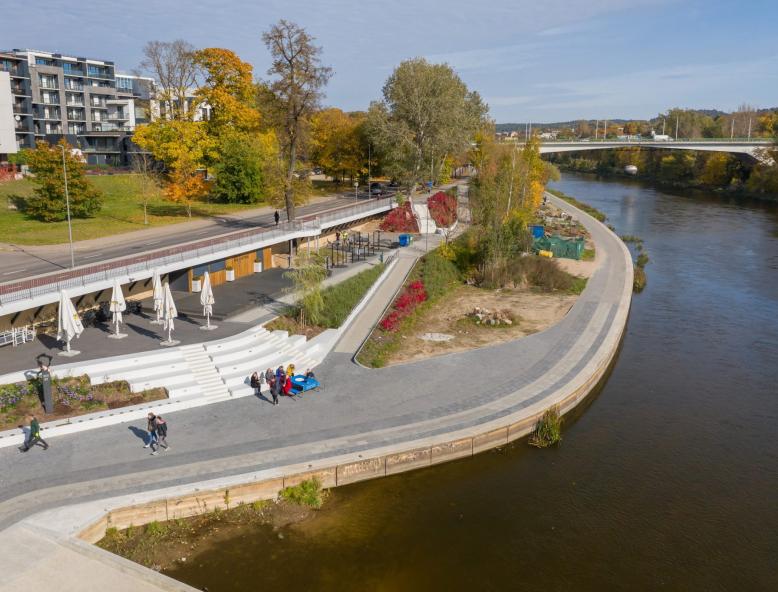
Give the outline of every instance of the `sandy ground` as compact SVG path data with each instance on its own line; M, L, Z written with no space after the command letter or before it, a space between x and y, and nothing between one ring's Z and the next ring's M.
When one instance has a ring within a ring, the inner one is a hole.
M556 259L561 269L573 275L581 277L589 278L599 264L595 256L595 260L589 261L577 260L562 258ZM587 244L587 248L590 248Z
M513 340L544 330L556 323L564 317L577 299L577 295L540 293L525 289L508 289L489 291L469 286L462 286L430 309L423 321L416 324L420 329L412 336L407 337L407 343L390 357L389 365L423 359L434 356L468 350ZM514 325L507 327L490 327L477 325L465 316L476 307L485 308L491 311L508 311L514 319ZM423 333L441 333L453 335L453 339L446 342L434 342L421 339Z

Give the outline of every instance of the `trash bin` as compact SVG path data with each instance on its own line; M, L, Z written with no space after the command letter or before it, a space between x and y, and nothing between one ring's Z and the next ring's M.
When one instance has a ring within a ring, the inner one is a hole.
M544 236L545 234L543 225L531 225L530 228L532 235L533 238L540 238Z
M399 245L402 247L407 247L410 243L410 235L408 234L400 234L398 238Z

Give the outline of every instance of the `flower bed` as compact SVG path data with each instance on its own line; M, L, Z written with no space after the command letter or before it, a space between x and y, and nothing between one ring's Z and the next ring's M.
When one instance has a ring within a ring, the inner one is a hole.
M399 328L401 320L410 315L415 309L420 304L427 300L427 294L423 281L417 280L409 284L404 291L395 301L393 305L393 310L381 321L380 326L382 330L389 332L395 332Z
M457 198L445 192L438 192L427 200L427 205L431 216L438 227L445 228L450 228L457 220Z
M418 233L419 231L416 219L412 211L410 202L406 202L391 211L384 219L379 227L381 231L398 232L407 232Z
M16 428L27 415L34 414L46 421L76 416L91 412L122 407L167 398L166 388L156 388L137 393L132 393L126 381L119 381L92 386L88 377L84 376L64 378L52 378L52 394L54 402L54 410L52 414L43 415L43 409L39 395L40 383L36 378L25 382L0 386L0 430Z

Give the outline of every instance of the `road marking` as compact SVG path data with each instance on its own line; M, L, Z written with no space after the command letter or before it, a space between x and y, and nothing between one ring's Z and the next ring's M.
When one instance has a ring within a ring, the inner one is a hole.
M147 242L146 244L148 245L152 245L157 244L162 241L161 240L156 240L158 241Z
M80 257L83 259L88 259L100 256L101 254L102 253L98 253L96 254L91 255L87 255Z
M1 275L9 275L20 272L26 271L26 268L21 268L23 269L19 269L5 272Z

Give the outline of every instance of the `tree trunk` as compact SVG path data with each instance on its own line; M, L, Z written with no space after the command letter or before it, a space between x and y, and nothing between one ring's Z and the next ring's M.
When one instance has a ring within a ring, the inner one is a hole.
M290 141L289 166L284 195L288 222L295 220L295 209L293 185L293 180L296 163L297 141L296 135L293 134Z

